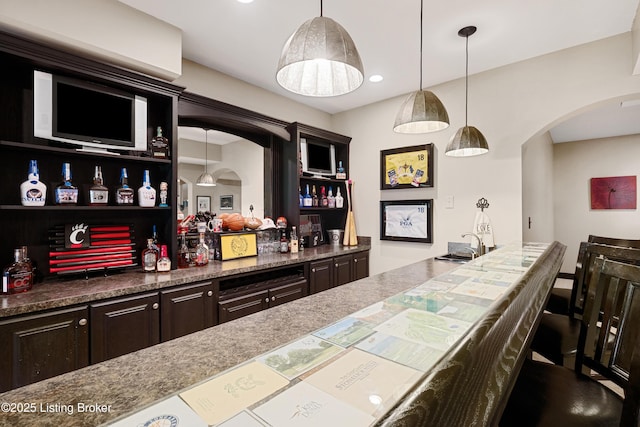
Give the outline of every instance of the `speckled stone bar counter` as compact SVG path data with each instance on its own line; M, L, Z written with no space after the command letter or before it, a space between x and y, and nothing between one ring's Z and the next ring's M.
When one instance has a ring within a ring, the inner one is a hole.
M458 268L460 264L429 259L322 292L236 320L73 372L0 394L0 402L33 404L36 413L0 412L0 426L32 425L45 426L92 426L107 423L196 384L248 360L330 324L372 304L422 284L430 279ZM464 346L463 354L474 355L474 346L481 344L490 346L487 355L492 351L492 342L476 342L479 332L490 330L495 322L507 333L518 325L502 314L508 312L515 316L527 317L523 329L531 328L542 311L543 303L561 263L564 247L555 243L509 292L490 313L469 332L470 339L452 349L451 356L457 356L458 349ZM495 363L501 363L502 376L512 378L518 372L506 366L522 355L526 346L526 333L518 329L515 335L519 344L517 350L509 349L507 363L496 355ZM420 397L425 384L432 384L427 375L423 383L408 395L408 402L414 407L421 404L412 400ZM71 407L76 411L72 414L55 410L43 413L42 408L56 409L56 403L60 408ZM92 405L92 411L77 413L78 404ZM397 412L403 415L407 410L400 406ZM513 309L506 310L513 303ZM455 410L462 409L454 405Z
M85 279L52 281L35 285L31 291L21 294L0 297L0 319L16 315L63 307L142 292L161 289L192 282L223 277L322 259L370 249L370 239L366 237L359 237L360 245L351 247L325 245L293 254L281 254L277 253L226 261L212 261L205 267L195 267L163 273L144 273L140 270L113 274L105 277L95 276Z

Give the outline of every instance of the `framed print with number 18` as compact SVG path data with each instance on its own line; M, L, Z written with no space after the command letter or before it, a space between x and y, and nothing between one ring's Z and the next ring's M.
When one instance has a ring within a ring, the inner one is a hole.
M381 228L380 233L380 240L389 240L428 243L432 243L432 199L421 200L384 201L380 201Z
M430 143L422 145L399 148L381 151L380 164L380 169L381 189L417 188L424 187L433 187L433 167L434 145Z

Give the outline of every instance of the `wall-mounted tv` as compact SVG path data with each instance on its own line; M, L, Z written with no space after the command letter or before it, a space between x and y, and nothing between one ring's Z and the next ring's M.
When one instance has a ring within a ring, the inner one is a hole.
M330 177L336 175L336 163L335 148L334 144L326 143L318 141L311 141L301 137L300 144L302 168L303 173L309 174L315 176Z
M58 76L40 71L34 71L34 136L67 143L80 145L86 150L103 152L107 150L143 151L147 150L147 103L146 98L117 89L63 76Z

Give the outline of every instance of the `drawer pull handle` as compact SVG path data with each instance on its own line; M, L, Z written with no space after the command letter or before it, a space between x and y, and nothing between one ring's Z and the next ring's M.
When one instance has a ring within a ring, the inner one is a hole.
M152 309L157 310L159 308L159 304L158 303L155 303L152 305Z
M312 272L315 273L316 271L316 269L314 268L312 268Z
M336 262L335 267L338 268L339 266L338 262L337 264Z
M83 318L81 319L80 319L78 323L80 326L84 326L87 325L88 322L87 319Z
M357 263L358 261L358 259L354 259L354 263Z
M271 301L275 301L276 299L276 298L274 295L271 299Z
M207 294L207 296L211 297L212 295L213 297L213 291L208 291Z
M265 302L269 303L267 302L269 302L269 298L267 298L269 297L265 298Z

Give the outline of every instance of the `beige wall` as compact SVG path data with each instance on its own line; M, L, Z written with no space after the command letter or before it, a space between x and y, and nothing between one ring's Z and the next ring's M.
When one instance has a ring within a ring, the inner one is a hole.
M579 243L586 240L589 234L630 239L640 239L640 210L592 210L590 206L590 178L600 177L640 175L640 138L640 134L631 136L554 144L554 210L556 239L568 245L562 271L574 273Z
M334 117L334 130L352 136L351 153L351 176L356 181L355 202L358 233L373 236L371 272L376 273L446 252L448 241L460 241L460 234L472 228L478 198L485 197L491 203L488 212L492 220L497 245L522 240L523 192L522 145L532 138L544 133L555 124L575 114L604 102L640 94L640 76L632 76L631 32L618 36L550 54L471 76L469 80L469 124L478 127L489 141L490 151L487 155L471 158L449 158L444 155L446 145L457 129L464 125L464 80L460 79L431 88L440 98L448 110L452 126L445 131L424 135L399 135L392 132L392 124L403 97L395 98L339 114ZM435 189L379 190L379 150L419 144L433 142L437 148ZM432 245L379 241L379 201L387 199L434 198L434 241ZM454 196L454 208L446 209L444 201L447 196Z

